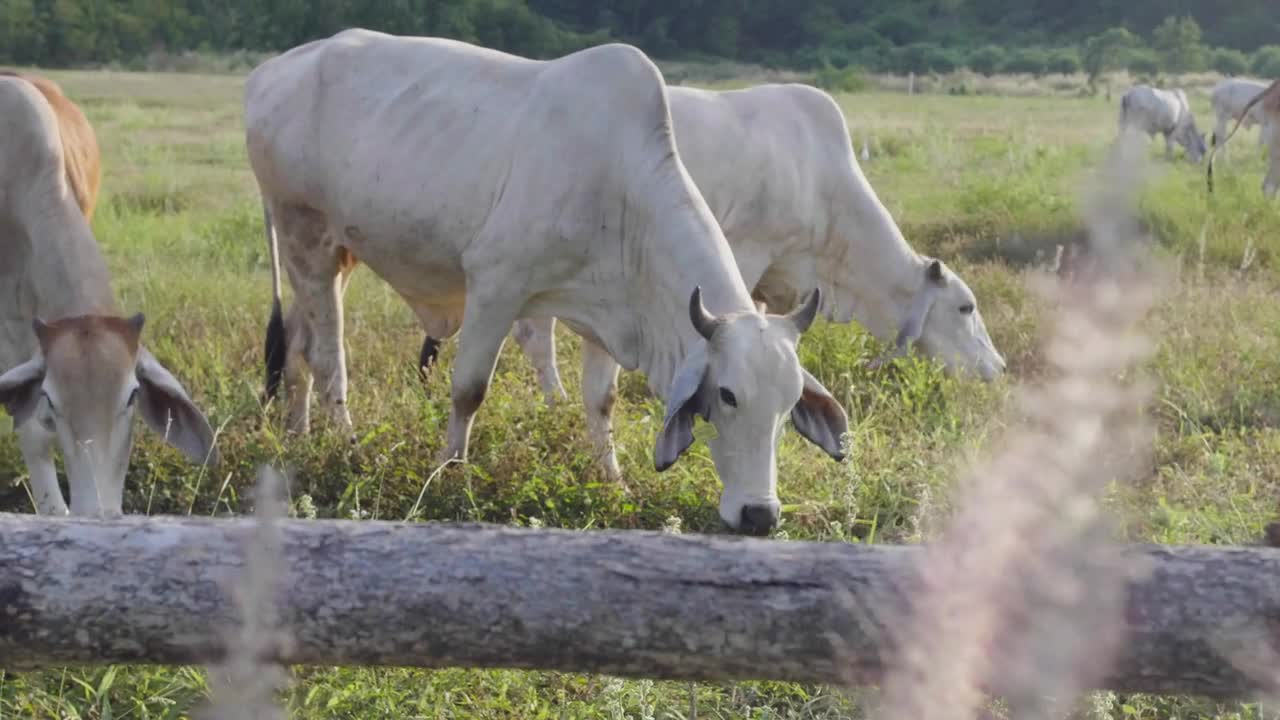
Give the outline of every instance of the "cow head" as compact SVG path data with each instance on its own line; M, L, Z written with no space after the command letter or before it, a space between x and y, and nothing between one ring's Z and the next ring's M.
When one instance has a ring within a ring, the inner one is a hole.
M717 471L724 485L719 509L722 520L731 528L753 534L765 534L777 525L781 506L776 495L776 448L788 415L799 432L838 461L843 458L841 443L848 424L844 409L819 382L801 367L796 352L797 340L813 321L820 298L816 290L800 308L786 316L743 312L714 317L703 307L700 289L693 290L688 311L694 327L706 342L697 344L678 369L666 396L667 414L656 444L655 465L660 472L667 468L692 444L695 419L699 416L713 424L717 435L708 442Z
M181 384L138 342L144 319L141 313L130 318L99 316L78 316L47 324L37 319L33 324L40 350L32 359L0 375L0 401L19 428L30 422L57 441L62 451L71 495L70 510L75 515L119 515L122 511L122 493L132 442L132 422L136 412L170 443L198 462L215 461L212 452L213 433L208 422L188 397Z
M1005 370L1005 361L990 339L973 293L962 279L937 259L926 259L919 282L900 324L894 348L888 355L873 361L874 368L895 357L906 354L911 344L916 343L924 354L942 361L949 372L974 372L987 382L993 380Z
M1182 145L1190 162L1199 164L1203 159L1207 150L1206 137L1205 133L1198 131L1193 121L1180 126L1174 139Z

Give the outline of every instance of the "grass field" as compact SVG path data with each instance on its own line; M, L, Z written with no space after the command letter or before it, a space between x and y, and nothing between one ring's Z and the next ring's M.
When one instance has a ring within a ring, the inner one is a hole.
M428 481L448 413L448 374L436 373L424 389L413 371L421 334L405 305L367 270L356 273L346 304L352 413L359 429L357 448L323 431L301 441L284 437L277 412L260 408L261 349L271 289L260 212L242 144L239 77L104 73L52 73L94 122L105 153L104 195L94 224L126 310L147 313L144 341L182 380L219 429L223 464L216 475L201 473L149 433L140 435L126 490L126 512L209 516L243 511L241 497L264 461L287 468L297 514L321 517L482 521L575 528L680 528L686 532L716 531L718 486L705 446L697 445L666 474L652 470L652 444L663 412L636 374L624 375L616 422L619 457L632 492L629 496L592 474L579 405L543 406L529 366L509 343L472 435L471 462ZM1009 361L1010 377L991 386L947 378L931 363L912 359L875 373L859 364L881 348L858 328L818 323L800 344L804 363L843 401L850 415L850 460L836 465L789 431L780 452L780 496L787 507L779 537L870 543L915 542L947 511L951 482L1001 429L1014 382L1034 381L1044 370L1039 344L1047 316L1025 280L1080 228L1080 196L1115 131L1116 107L1098 98L1009 98L867 94L840 96L856 145L869 138L868 176L917 249L943 257L974 287L993 340ZM1278 513L1280 481L1280 208L1261 199L1261 156L1252 130L1237 137L1212 205L1205 198L1203 166L1162 162L1163 145L1150 144L1157 173L1142 198L1142 219L1179 273L1146 326L1159 345L1149 369L1157 388L1148 411L1158 427L1154 457L1138 481L1115 485L1107 499L1124 537L1170 543L1250 543ZM691 718L789 718L861 717L865 695L787 683L687 684L520 672L299 669L285 699L297 718ZM200 669L113 668L0 675L0 717L150 718L187 716L208 692ZM1258 717L1257 706L1220 706L1190 699L1098 695L1087 712L1102 717ZM16 441L0 435L0 510L31 512ZM577 342L561 331L562 371L572 398L578 396ZM1209 119L1205 97L1195 98L1202 127ZM453 344L441 356L448 369Z

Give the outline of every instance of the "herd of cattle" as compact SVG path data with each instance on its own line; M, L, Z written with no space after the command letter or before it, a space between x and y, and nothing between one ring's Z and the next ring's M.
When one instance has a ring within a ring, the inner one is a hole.
M548 402L563 397L552 338L557 318L583 339L582 389L590 444L605 475L620 478L610 427L619 369L640 370L667 410L653 453L658 471L671 466L692 443L698 416L716 427L708 444L723 487L719 515L732 529L763 534L778 524L775 451L785 422L837 460L848 420L838 400L798 362L797 343L819 313L835 323L857 321L892 348L877 364L915 347L957 372L992 380L1005 369L967 284L942 262L913 251L855 160L844 118L831 96L805 85L770 85L721 93L666 86L655 64L635 47L609 43L551 61L534 61L454 41L350 30L293 49L258 66L246 80L244 115L248 158L261 194L275 297L265 347L267 398L285 387L289 430L307 433L313 385L330 420L351 432L343 325L343 295L358 261L366 264L411 306L427 335L420 359L430 365L442 339L459 334L443 460L466 457L471 422L483 400L507 335L512 333L533 362ZM73 514L120 514L135 413L196 462L214 462L214 432L184 388L140 343L143 316L122 317L90 224L99 183L99 150L86 118L56 85L36 76L0 76L0 258L0 402L13 418L39 513L68 513L52 461L55 445L63 452ZM1197 162L1205 148L1183 95L1139 86L1122 100L1122 124L1181 143ZM1214 97L1220 136L1228 118L1250 118L1272 133L1271 193L1280 163L1280 91L1226 84ZM281 304L281 264L296 296L286 314Z
M1208 183L1212 192L1213 153L1221 152L1225 156L1225 144L1241 125L1247 128L1255 125L1259 127L1259 145L1269 148L1269 167L1263 183L1264 197L1273 198L1280 189L1280 79L1268 85L1256 81L1232 78L1221 81L1213 88L1210 99L1215 119L1215 127L1211 140L1213 151L1209 154ZM1150 137L1161 135L1165 138L1167 158L1172 159L1175 142L1183 147L1189 161L1200 163L1207 151L1204 132L1199 131L1185 92L1180 89L1166 90L1139 84L1127 91L1121 99L1120 127L1122 132L1132 130L1144 133ZM1236 121L1229 132L1226 127L1232 120Z

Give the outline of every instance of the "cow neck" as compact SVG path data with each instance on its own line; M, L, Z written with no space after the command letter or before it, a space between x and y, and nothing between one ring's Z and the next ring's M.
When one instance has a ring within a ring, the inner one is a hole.
M35 300L35 314L43 320L50 321L71 316L93 314L117 314L118 308L112 291L107 264L87 222L69 194L34 213L26 224L31 245L28 277Z
M849 158L851 172L845 191L836 193L830 210L833 221L826 231L826 237L815 237L814 263L823 295L821 311L830 320L837 322L857 321L882 342L893 341L923 280L926 261L910 247L890 214L863 175L854 158Z
M711 212L681 164L673 162L668 165L665 182L658 182L664 202L659 203L651 217L640 221L647 226L635 237L642 238L638 251L640 262L630 266L641 270L631 281L633 297L647 297L652 307L634 311L637 329L638 369L645 374L649 388L659 397L665 397L677 368L696 345L705 341L692 326L689 310L690 297L695 287L701 287L704 306L715 315L757 311L734 260L731 250Z

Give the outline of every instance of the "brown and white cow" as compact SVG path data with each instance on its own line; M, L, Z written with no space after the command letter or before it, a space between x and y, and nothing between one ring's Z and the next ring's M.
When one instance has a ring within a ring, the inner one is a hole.
M1268 172L1264 180L1262 189L1266 199L1274 198L1280 189L1280 80L1276 80L1251 100L1240 112L1239 118L1222 142L1210 153L1207 170L1207 180L1209 192L1213 192L1213 167L1214 153L1226 143L1256 106L1260 108L1263 121L1262 128L1269 151L1269 161Z
M38 512L65 515L69 509L57 481L53 455L55 443L61 449L68 477L71 513L82 515L120 515L123 488L132 442L132 421L136 411L171 443L196 461L212 461L213 429L176 379L139 343L144 316L121 317L113 292L107 266L89 226L98 193L100 155L94 131L81 111L50 80L5 72L0 77L0 230L0 393L0 403L14 419Z

